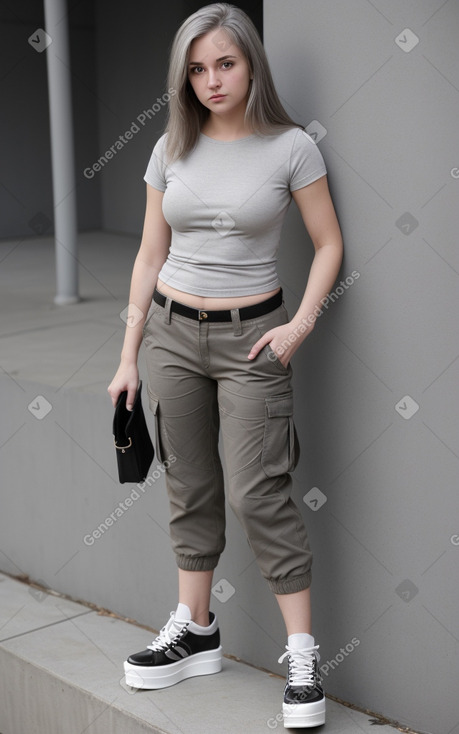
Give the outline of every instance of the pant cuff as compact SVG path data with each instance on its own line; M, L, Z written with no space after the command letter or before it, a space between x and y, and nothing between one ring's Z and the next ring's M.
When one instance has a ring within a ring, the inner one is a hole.
M219 554L211 556L202 556L198 557L179 554L181 555L176 555L176 559L177 565L180 569L190 571L205 571L212 570L217 566L219 559Z
M270 589L276 594L285 594L298 592L308 588L311 584L312 578L312 572L309 571L304 574L290 578L278 580L272 579L267 579Z

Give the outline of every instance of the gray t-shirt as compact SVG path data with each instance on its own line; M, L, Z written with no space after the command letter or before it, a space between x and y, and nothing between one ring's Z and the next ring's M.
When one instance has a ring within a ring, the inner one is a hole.
M273 136L252 135L233 141L219 141L200 133L196 147L185 157L167 166L164 146L167 133L160 137L153 150L144 179L151 186L164 192L162 207L164 216L172 231L170 252L158 276L162 281L183 292L210 297L231 297L264 293L279 286L276 264L282 225L291 200L291 191L304 187L326 174L326 168L321 154L311 137L300 128L295 127Z

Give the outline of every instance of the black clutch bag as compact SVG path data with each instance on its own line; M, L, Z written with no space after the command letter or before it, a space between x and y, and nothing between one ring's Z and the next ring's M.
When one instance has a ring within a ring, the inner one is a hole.
M113 422L113 431L117 460L119 479L120 483L133 482L140 482L145 479L154 457L154 450L146 422L141 400L142 380L137 390L132 412L126 409L127 390L121 393L117 402Z

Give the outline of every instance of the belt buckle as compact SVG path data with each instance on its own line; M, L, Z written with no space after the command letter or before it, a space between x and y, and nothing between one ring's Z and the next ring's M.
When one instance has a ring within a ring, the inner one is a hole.
M206 311L202 310L198 310L198 319L199 321L206 320L208 317L208 315Z

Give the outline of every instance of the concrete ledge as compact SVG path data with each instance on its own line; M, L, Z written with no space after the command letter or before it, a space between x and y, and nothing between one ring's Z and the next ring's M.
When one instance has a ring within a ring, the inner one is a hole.
M170 688L158 691L135 691L125 686L122 665L127 653L142 649L151 641L152 633L118 618L106 615L57 595L47 593L0 573L0 728L1 734L140 734L147 732L161 734L260 734L275 730L284 731L281 713L283 679L226 657L221 674L192 679ZM370 734L373 730L366 715L327 699L327 724L314 730L335 734Z

